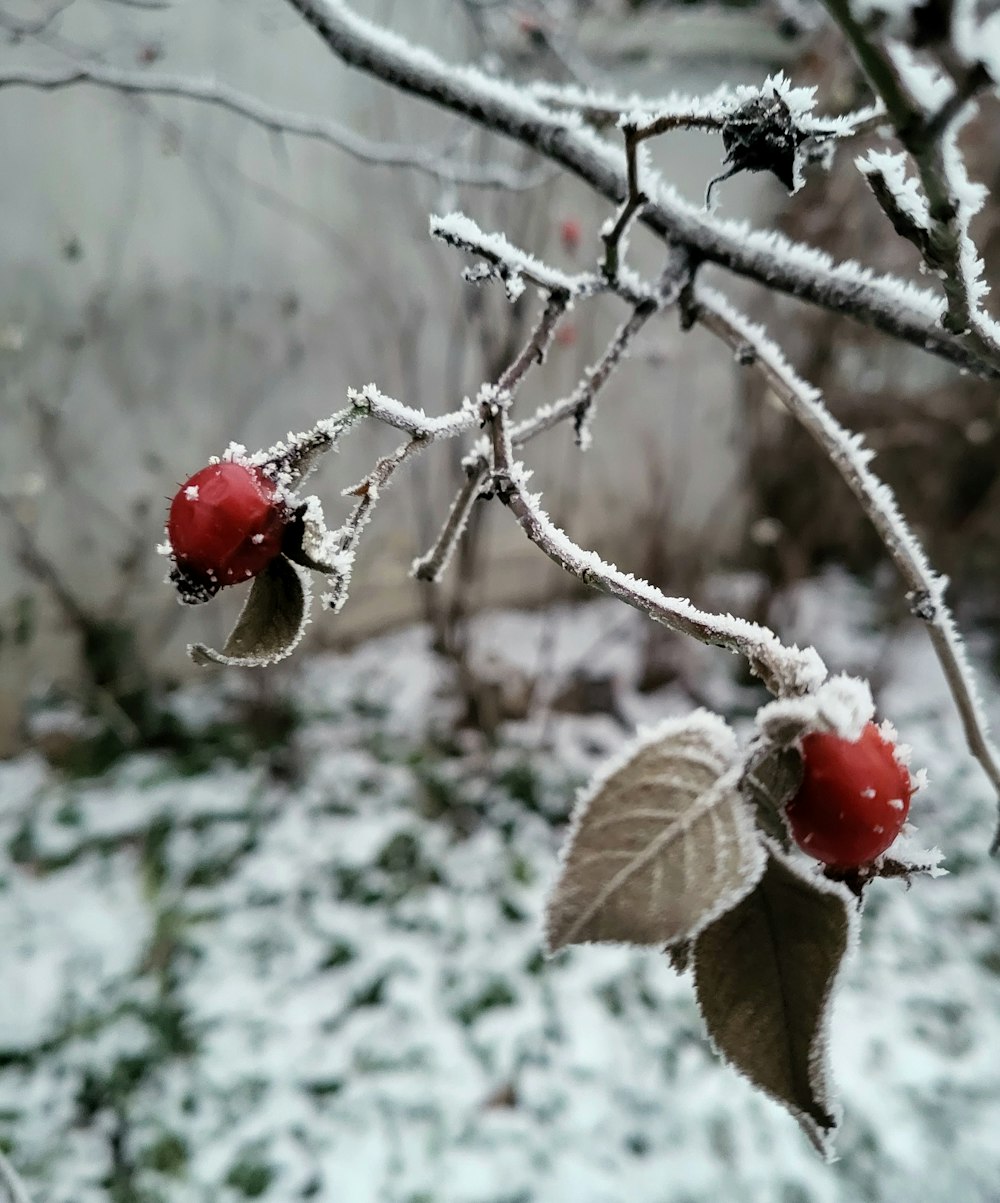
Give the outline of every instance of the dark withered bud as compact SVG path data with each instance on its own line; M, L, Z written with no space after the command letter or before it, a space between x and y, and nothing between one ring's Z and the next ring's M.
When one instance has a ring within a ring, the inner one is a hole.
M793 191L796 183L796 159L801 146L808 136L796 127L787 104L780 96L758 96L744 103L728 117L721 131L726 154L724 161L729 167L723 174L710 182L706 203L715 184L741 171L759 172L767 171L776 176L789 191Z

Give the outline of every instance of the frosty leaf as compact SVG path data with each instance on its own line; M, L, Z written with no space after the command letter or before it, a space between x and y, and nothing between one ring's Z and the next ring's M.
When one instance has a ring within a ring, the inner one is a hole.
M784 806L793 797L802 781L802 763L800 754L794 749L782 749L762 742L752 753L745 768L740 787L744 797L753 807L758 827L787 850L789 846L788 832L784 818Z
M795 1116L817 1149L826 1155L838 1120L828 1085L826 1035L829 1006L835 979L850 943L852 910L841 889L814 878L803 877L782 859L772 855L757 888L700 934L693 950L696 994L714 1047L751 1083L787 1108Z
M750 890L762 871L764 858L747 808L736 787L740 772L735 738L722 719L703 710L679 720L671 720L646 733L600 776L579 799L562 869L547 906L547 942L550 952L577 942L608 942L660 947L690 938Z
M309 597L308 576L283 556L278 556L254 579L252 587L234 628L221 653L200 643L189 645L189 653L196 664L207 665L213 663L243 667L262 667L282 659L291 653L300 640L307 620Z

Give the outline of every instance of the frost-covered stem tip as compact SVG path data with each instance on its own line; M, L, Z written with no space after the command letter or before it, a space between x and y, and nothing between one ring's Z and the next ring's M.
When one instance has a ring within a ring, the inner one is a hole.
M594 275L569 275L552 268L513 244L502 234L485 232L470 218L463 213L456 212L443 216L432 216L430 220L430 235L452 247L466 251L480 260L480 266L465 273L466 279L474 284L490 278L502 281L512 301L520 295L526 281L547 292L572 296L587 295L599 290L600 280Z
M786 648L769 629L730 615L716 615L700 610L686 599L668 597L646 581L623 572L591 552L584 551L553 523L524 487L527 477L523 464L513 463L506 411L501 406L482 405L482 417L489 431L493 455L493 484L498 497L509 506L528 538L558 565L584 583L621 600L674 631L746 656L751 668L775 696L784 697L808 694L822 683L827 671L815 649Z
M532 149L586 182L594 191L617 204L626 193L626 173L621 154L571 112L555 112L518 85L491 78L473 68L448 65L424 47L410 45L352 11L342 0L286 0L314 29L337 57L410 95L421 97ZM779 291L858 320L988 378L1000 378L1000 363L939 326L937 298L925 291L904 290L899 280L862 273L854 263L834 264L810 247L748 230L744 224L723 221L684 201L668 188L660 187L638 217L658 237L689 248L696 255Z
M900 512L890 488L867 467L872 454L864 449L860 437L849 432L830 414L819 391L800 378L765 330L734 309L722 295L707 289L697 289L691 314L724 342L744 361L758 367L772 391L819 444L859 501L906 584L912 612L926 623L928 632L962 722L968 747L983 769L1000 798L1000 754L990 738L988 724L980 702L974 676L945 598L946 581L931 570L924 550ZM992 850L1000 848L1000 829Z
M407 406L383 393L372 383L359 390L348 389L348 397L359 412L409 434L415 439L434 441L455 437L473 427L478 421L477 411L471 404L465 404L459 409L438 417L429 416L423 411Z

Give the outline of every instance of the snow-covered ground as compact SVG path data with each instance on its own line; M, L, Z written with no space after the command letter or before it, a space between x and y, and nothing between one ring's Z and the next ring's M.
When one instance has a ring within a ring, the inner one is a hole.
M929 647L918 628L888 640L875 629L866 596L844 579L830 578L800 592L784 633L818 641L832 668L876 673L880 705L932 775L912 810L922 838L945 849L949 877L875 884L832 1025L833 1063L846 1114L835 1164L823 1165L790 1118L717 1062L706 1044L687 979L676 976L660 954L601 948L574 949L547 963L540 954L540 914L555 872L560 826L586 773L625 739L625 724L606 715L572 715L545 708L544 700L582 662L615 675L621 717L631 724L694 708L679 683L648 695L635 690L644 620L612 602L485 617L478 625L478 653L540 676L543 713L502 727L497 748L451 733L447 669L430 654L422 628L383 638L344 656L302 660L286 679L300 721L287 745L239 765L225 760L194 774L169 756L134 755L100 780L66 780L33 755L0 766L0 1138L38 1203L182 1203L313 1199L342 1203L992 1203L1000 1196L1000 865L985 854L994 823L989 788L968 756ZM744 724L760 696L737 683L734 658L692 648L695 692ZM193 722L225 718L252 686L236 672L183 692L175 703ZM983 681L989 709L997 716L994 683Z

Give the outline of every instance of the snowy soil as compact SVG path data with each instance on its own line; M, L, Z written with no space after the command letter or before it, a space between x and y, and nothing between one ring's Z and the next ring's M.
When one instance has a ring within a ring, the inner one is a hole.
M280 1203L309 1198L338 1203L993 1203L1000 1199L1000 865L986 857L994 817L988 787L967 754L928 645L917 628L890 639L876 631L865 593L832 577L800 593L786 629L817 640L832 669L875 672L879 703L932 775L912 810L922 838L945 849L949 877L873 886L858 950L835 1008L831 1052L846 1114L835 1164L823 1165L787 1114L755 1094L709 1051L689 987L657 953L587 947L542 960L539 921L555 868L559 833L577 786L633 725L694 708L680 683L642 695L635 688L645 621L612 603L491 617L479 623L479 655L539 677L541 714L503 726L496 750L454 732L447 669L430 654L422 628L383 638L344 656L302 660L282 681L300 720L289 741L243 763L221 760L194 773L174 756L134 755L101 779L67 780L33 754L0 767L0 1138L38 1203ZM692 648L688 683L743 728L761 695L738 682L734 658ZM620 717L558 713L544 703L581 663L613 675ZM176 697L190 721L213 721L246 701L251 674L225 673ZM997 718L995 682L983 682L988 706Z

